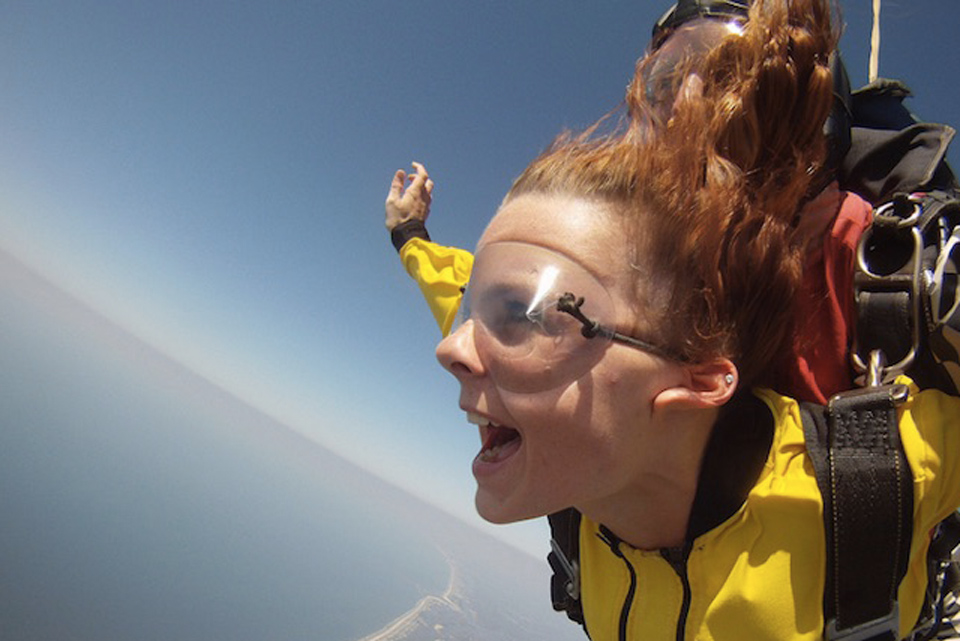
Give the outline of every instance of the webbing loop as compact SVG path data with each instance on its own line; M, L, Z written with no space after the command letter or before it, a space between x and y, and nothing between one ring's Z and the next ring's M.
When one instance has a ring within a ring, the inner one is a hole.
M896 407L907 399L910 390L903 384L880 384L884 370L882 353L876 349L870 356L871 386L838 394L831 398L826 411L827 433L826 469L817 476L823 498L828 573L824 607L826 616L825 639L842 641L897 641L899 633L899 615L897 589L906 567L912 533L912 476L900 441Z
M852 363L858 373L870 375L870 353L879 350L892 362L884 366L883 375L887 379L905 371L912 365L920 349L922 323L921 312L923 239L918 224L922 211L919 199L903 196L878 208L873 224L863 235L857 249L857 272L854 279L854 295L861 317L858 335L851 354Z

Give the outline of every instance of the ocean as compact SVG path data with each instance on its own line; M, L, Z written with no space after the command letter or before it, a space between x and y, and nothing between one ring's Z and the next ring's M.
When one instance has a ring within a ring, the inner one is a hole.
M538 638L539 621L520 602L533 601L541 613L549 610L545 581L537 561L475 531L330 453L123 332L7 258L0 256L0 565L0 637L6 640L297 640ZM530 588L509 570L535 566L521 574L537 578ZM553 626L551 614L542 639L560 638ZM563 623L571 638L581 638L575 627Z

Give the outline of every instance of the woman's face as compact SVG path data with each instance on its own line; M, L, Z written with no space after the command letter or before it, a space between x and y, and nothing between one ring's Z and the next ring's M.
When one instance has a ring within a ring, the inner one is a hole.
M477 484L476 505L481 517L500 524L540 516L574 505L587 514L608 512L622 501L635 501L638 493L659 473L658 462L665 459L654 419L654 398L681 378L680 367L618 342L589 344L596 355L585 370L578 358L559 350L557 359L541 366L520 358L504 359L505 348L485 334L483 315L473 309L469 318L437 346L438 361L461 383L460 405L469 421L479 426L481 449L472 465ZM617 219L598 203L563 196L523 195L506 203L488 226L477 248L478 264L486 254L513 256L512 260L497 260L498 285L502 289L513 273L523 273L524 252L495 252L503 248L528 248L531 263L534 256L563 254L556 264L568 266L565 271L580 276L577 295L602 287L609 294L608 317L598 320L621 331L634 326L632 293L638 272L630 269L632 250ZM574 321L555 342L586 341L577 331L581 325ZM485 284L470 282L467 298ZM560 276L568 282L578 282L577 277Z

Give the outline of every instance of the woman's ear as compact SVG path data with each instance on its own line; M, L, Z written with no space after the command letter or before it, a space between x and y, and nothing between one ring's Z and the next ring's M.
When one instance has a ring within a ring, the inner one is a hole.
M701 409L716 409L727 403L733 397L738 385L738 369L729 359L720 358L706 363L680 365L681 371L680 379L676 384L661 391L655 398L653 404L654 410Z

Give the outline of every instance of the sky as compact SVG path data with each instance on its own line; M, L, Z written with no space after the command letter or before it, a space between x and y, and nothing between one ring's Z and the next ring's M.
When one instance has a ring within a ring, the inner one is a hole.
M10 252L123 327L245 400L360 465L473 523L471 462L480 441L457 407L458 387L432 355L440 333L397 258L383 226L383 202L393 172L415 160L425 163L437 185L429 226L435 241L472 248L514 176L562 129L583 127L617 106L654 23L668 5L647 0L578 1L346 0L36 1L3 3L0 18L0 249ZM960 124L960 51L953 44L960 11L957 0L883 0L880 75L905 80L914 92L909 107L927 120ZM866 83L872 0L846 0L841 6L847 26L841 45L853 86ZM542 523L489 528L526 551L546 553L546 533ZM960 164L957 148L949 154L954 167Z

